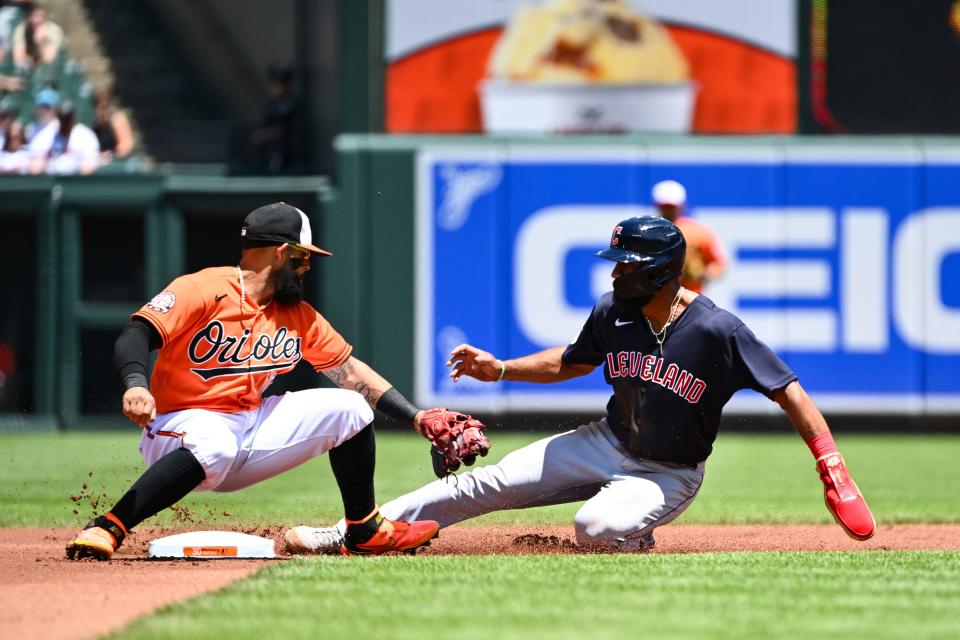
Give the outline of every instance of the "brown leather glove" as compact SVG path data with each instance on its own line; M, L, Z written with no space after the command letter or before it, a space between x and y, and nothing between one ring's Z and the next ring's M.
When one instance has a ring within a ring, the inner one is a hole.
M490 443L484 433L485 425L471 416L441 408L427 409L420 419L419 432L432 443L431 454L434 472L440 479L460 469L461 464L469 466L474 463L478 455L485 456L490 448Z

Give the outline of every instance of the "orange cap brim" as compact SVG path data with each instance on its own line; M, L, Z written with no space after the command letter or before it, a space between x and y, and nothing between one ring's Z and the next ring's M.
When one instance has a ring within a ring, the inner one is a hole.
M330 252L310 244L297 244L297 246L301 247L319 255L324 256L330 256L334 255Z

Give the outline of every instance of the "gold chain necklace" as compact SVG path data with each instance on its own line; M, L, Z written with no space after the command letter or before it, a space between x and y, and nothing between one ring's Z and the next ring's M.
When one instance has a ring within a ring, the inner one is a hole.
M663 355L663 345L665 341L667 328L672 324L679 306L680 297L684 289L681 285L671 305L671 310L668 319L659 332L655 331L651 322L647 315L643 314L645 320L658 345L661 356Z

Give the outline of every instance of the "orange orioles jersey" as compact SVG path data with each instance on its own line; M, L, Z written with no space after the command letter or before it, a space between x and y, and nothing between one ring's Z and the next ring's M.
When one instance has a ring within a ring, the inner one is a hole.
M259 308L246 296L241 310L241 288L236 267L215 267L179 277L132 316L149 322L160 333L162 344L150 383L159 414L191 408L230 413L255 409L259 406L262 394L278 374L291 371L301 359L306 359L318 371L338 367L349 358L352 348L321 314L305 301L292 306L271 302Z

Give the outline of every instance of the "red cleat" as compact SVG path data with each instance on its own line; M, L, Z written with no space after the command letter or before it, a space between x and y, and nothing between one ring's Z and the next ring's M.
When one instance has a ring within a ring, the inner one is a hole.
M395 552L412 551L427 544L438 535L440 527L438 522L430 520L408 522L404 521L392 521L382 517L377 531L371 538L361 543L349 543L345 539L340 548L342 555L378 555Z

